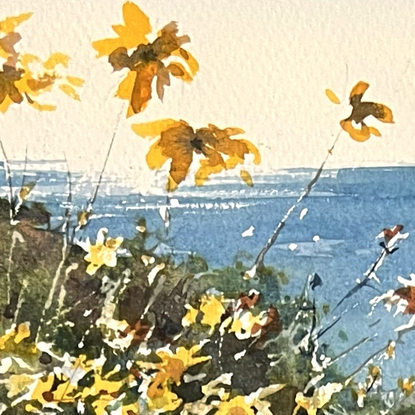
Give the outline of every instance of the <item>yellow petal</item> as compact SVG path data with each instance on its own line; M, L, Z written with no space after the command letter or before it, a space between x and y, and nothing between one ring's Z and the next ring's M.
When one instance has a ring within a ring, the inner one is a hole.
M198 72L199 68L199 64L198 62L193 56L190 52L186 51L188 56L187 63L191 72L193 76Z
M237 165L242 164L244 163L244 159L241 158L237 156L230 156L232 157L228 157L225 162L226 168L227 169L234 169Z
M119 36L118 38L111 38L92 42L92 46L98 53L97 57L106 56L110 55L115 50L120 47L124 47L130 49L137 47L140 44L147 44L148 42L146 35L152 31L149 19L145 13L143 13L137 5L131 2L126 2L123 6L123 16L125 25L113 25L112 28Z
M38 411L38 409L32 405L30 404L26 404L25 409L26 412L32 412L37 413ZM33 379L32 382L33 384Z
M129 100L131 99L132 92L134 87L135 80L137 75L137 72L133 71L129 71L127 75L121 82L115 95L116 96L122 99Z
M28 13L24 13L18 16L13 17L9 17L2 21L0 21L0 31L6 33L6 34L14 31L15 28L23 22L29 19L33 14L32 12Z
M224 131L226 135L231 136L242 134L246 133L245 132L243 129L236 127L228 127L223 130Z
M369 84L363 81L359 81L352 89L350 94L350 98L351 98L356 95L364 94L367 89L369 88Z
M19 196L21 200L25 200L28 196L37 183L34 182L30 182L32 183L28 183L22 187L19 193Z
M163 132L172 127L180 125L180 122L172 119L164 119L151 122L138 124L133 124L131 127L134 132L138 135L143 138L148 138L146 137L154 138L160 136L162 132Z
M380 134L379 130L374 127L369 127L369 131L371 135L372 134L378 137L381 137L381 132Z
M164 164L168 159L169 158L163 155L163 151L161 146L159 146L159 141L156 141L150 148L146 156L146 161L149 168L153 170L159 170Z
M190 52L184 50L184 49L181 48L176 50L171 53L172 56L177 56L185 60L188 66L192 76L193 76L198 72L199 68L199 64L197 61Z
M44 65L45 69L51 70L53 69L59 64L63 65L66 69L68 67L69 57L68 55L58 52L51 54L48 59L44 62L43 67Z
M220 164L212 165L209 164L209 160L201 160L200 163L200 167L196 173L195 176L195 182L196 186L202 186L207 180L211 174L217 174L223 171L226 167Z
M211 332L213 333L215 326L220 323L222 315L225 311L222 302L224 297L220 297L219 299L212 295L207 296L202 296L200 310L203 314L203 317L201 321L201 324L207 325L211 327Z
M90 263L87 268L86 273L87 271L87 274L91 275L91 276L95 274L98 269L104 264L94 264Z
M134 115L135 115L134 109L133 109L131 104L129 104L127 111L126 118L128 118ZM143 109L145 108L144 106Z
M243 396L237 396L228 401L223 401L219 404L217 413L216 411L214 415L253 415L256 413L265 413L265 412L259 411L254 412L250 404L247 403L247 399ZM269 411L266 412L271 413Z
M169 176L167 180L166 186L166 190L169 192L174 192L178 187L178 185L170 175Z
M76 100L80 101L80 98L78 94L74 88L71 85L67 84L63 84L59 85L59 87L62 91L70 97Z
M344 131L346 131L352 139L359 142L363 142L367 141L370 137L370 132L369 127L365 126L364 126L360 129L355 129L350 121L341 120L340 124Z
M380 104L376 104L381 107L383 111L383 117L381 118L377 118L381 121L385 123L394 123L392 110L388 107L386 105Z
M333 91L329 89L326 89L325 91L326 95L332 103L336 104L340 104L340 100L339 99Z
M15 103L9 98L11 97L7 96L6 97L2 103L0 105L0 112L4 113L8 110L9 106L13 105Z
M83 86L84 82L85 82L82 78L70 76L67 76L66 78L68 82L77 87L79 87Z
M172 75L176 77L181 79L186 82L190 82L194 79L192 77L182 64L178 62L175 62L170 64L167 68Z
M199 313L199 310L194 308L190 305L186 304L185 307L187 309L187 313L185 315L182 319L182 325L185 327L187 327L191 325L196 323L196 320Z
M38 102L34 101L32 105L31 103L31 107L32 107L37 110L42 111L54 111L56 110L56 106L52 105L44 104L39 104Z
M241 178L248 186L253 187L253 181L251 176L250 173L245 170L241 170L240 175Z
M31 54L23 54L21 55L19 60L21 65L25 68L30 64L35 62L39 62L41 61L40 58L35 55Z
M261 163L261 156L259 151L257 147L249 141L245 139L241 139L239 140L242 144L243 142L247 147L250 153L254 155L254 159L253 162L257 165Z
M19 343L24 339L30 337L30 329L29 327L30 323L20 323L17 329L17 333L14 339L14 341L17 345Z

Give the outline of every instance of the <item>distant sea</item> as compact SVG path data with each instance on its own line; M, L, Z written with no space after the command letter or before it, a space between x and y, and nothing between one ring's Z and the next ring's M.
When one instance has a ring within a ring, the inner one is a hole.
M390 338L394 339L393 327L408 320L408 316L401 316L396 320L379 305L371 317L367 316L370 311L369 299L389 289L398 287L396 276L408 278L410 273L415 273L415 167L380 167L376 168L347 168L325 171L310 195L289 219L276 244L268 253L265 264L272 265L286 273L291 282L283 289L291 295L302 290L308 274L318 273L324 285L316 289L317 303L334 305L357 281L376 259L381 250L377 236L383 228L401 224L410 235L397 252L387 258L377 275L382 284L373 283L373 288L365 287L333 315L329 315L323 325L344 310L348 310L338 325L321 340L334 345L339 352L370 333L375 335L374 339L363 346L357 356L345 360L350 368L358 366L362 359ZM166 247L180 253L194 252L205 258L212 268L233 264L238 259L251 264L277 224L315 173L315 169L290 169L271 175L254 177L255 186L250 188L238 182L238 178L226 177L220 180L216 179L202 187L182 186L170 200L170 225L169 236L165 243ZM95 237L97 229L107 227L111 236L133 237L138 218L145 217L149 231L161 230L164 225L159 212L159 208L166 205L166 196L132 193L116 183L106 180L94 206L94 214L91 225L79 238ZM57 225L63 216L67 195L67 176L65 171L42 170L42 165L31 165L25 182L36 181L37 185L29 200L43 202L53 214L52 226ZM85 204L91 193L92 185L79 174L72 177L74 213ZM410 367L405 360L397 358L390 367L401 376L407 377L415 373L415 363ZM22 163L14 165L16 187L21 183ZM410 343L415 339L415 334L411 333L406 338ZM6 184L3 177L0 183L6 195ZM348 336L338 335L341 329Z

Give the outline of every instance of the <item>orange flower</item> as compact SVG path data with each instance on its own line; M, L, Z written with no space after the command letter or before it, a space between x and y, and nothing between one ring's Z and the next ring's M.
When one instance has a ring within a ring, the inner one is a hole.
M364 121L367 116L372 116L385 123L393 123L393 114L390 108L383 104L371 102L362 102L362 98L364 94L369 87L368 83L360 81L352 88L350 95L350 104L353 108L350 116L340 122L341 127L349 134L352 139L361 142L368 140L372 134L376 136L381 136L380 132L374 127L367 126ZM352 123L360 124L360 129L354 127Z
M231 136L245 133L240 128L230 128L220 129L212 124L207 127L195 130L183 120L177 121L169 119L150 123L132 125L132 130L142 137L160 137L150 148L146 158L148 166L152 169L160 169L167 160L171 159L169 178L167 184L167 191L174 191L186 177L193 161L194 154L201 155L205 158L200 160L200 167L195 175L196 185L202 185L211 174L234 168L238 165L244 163L246 154L254 154L254 163L259 164L260 156L258 149L246 139L231 139ZM248 184L252 185L252 180L249 174L243 170L240 177Z
M117 38L106 39L93 42L92 46L98 51L98 57L109 56L109 62L116 72L125 68L129 69L127 76L120 84L116 94L119 98L129 100L130 104L127 113L127 117L143 111L147 103L152 98L152 82L156 77L156 89L158 97L162 100L164 93L164 87L170 85L170 74L185 81L191 81L198 68L198 62L185 50L180 46L191 41L188 36L177 36L178 30L177 25L174 21L163 27L154 41L150 44L146 36L153 31L148 18L133 2L126 2L123 6L123 16L125 25L114 25L113 30L118 34ZM170 62L165 64L164 61L172 56L184 60L188 69L179 62Z

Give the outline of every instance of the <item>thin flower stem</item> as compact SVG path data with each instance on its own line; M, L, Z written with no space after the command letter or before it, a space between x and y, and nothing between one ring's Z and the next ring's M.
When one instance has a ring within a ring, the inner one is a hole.
M348 376L345 383L349 383L353 378L355 376L362 370L365 368L368 363L374 359L377 355L387 349L386 348L384 345L383 347L377 350L373 353L354 371Z
M347 377L346 383L349 383L356 374L357 374L371 361L380 353L386 351L388 346L390 342L388 339L388 343L370 355L360 366ZM400 331L395 341L395 344L399 342L403 336L405 334L411 331L415 330L415 325L404 330Z
M366 274L365 278L347 293L337 304L334 308L333 313L344 301L352 296L358 292L362 287L366 286L370 279L371 279L372 275L374 272L387 256L388 254L388 250L384 248L379 256L366 273Z
M116 124L104 162L102 169L99 176L98 181L90 198L88 199L85 213L89 216L89 215L93 210L93 206L97 198L102 181L106 168L113 146L118 128L124 108L123 108L118 115ZM75 237L76 232L80 229L84 228L88 225L89 221L88 219L84 225L78 224L73 227L71 239L71 244L73 244Z
M72 180L71 173L67 159L66 154L64 154L65 162L66 160L67 170L67 178L68 188L67 205L65 211L65 216L64 214L65 219L63 224L62 226L62 230L65 234L66 238L66 244L68 247L69 243L69 223L71 218L72 202Z
M7 290L6 288L7 294L6 293L7 300L7 304L10 305L11 297L11 274L13 262L13 255L14 249L16 245L16 241L15 232L13 231L11 244L10 247L8 259L7 274Z
M22 176L21 188L23 188L24 187L27 168L28 156L28 148L26 145L25 155L25 159L24 168Z
M12 221L14 216L13 201L13 191L12 178L10 166L9 162L3 143L1 139L0 140L0 144L1 150L3 154L5 171L6 173L6 178L8 185L9 191L8 196L9 202L10 220Z
M95 202L98 195L99 190L107 164L108 160L110 156L115 139L122 113L124 112L124 107L123 109L119 114L117 120L116 126L114 130L106 156L97 184L92 195L88 202L88 209L92 210L92 207Z
M67 200L67 206L65 210L65 219L62 228L63 235L62 236L62 245L61 260L56 270L55 275L53 279L52 284L48 298L43 309L38 330L36 336L36 342L38 341L43 325L46 313L50 308L52 306L55 295L58 286L61 286L63 282L60 285L59 282L63 267L67 258L69 252L68 248L69 238L69 223L71 215L71 210L69 205L72 200L72 193L71 176L68 162L65 154L65 158L67 166L68 195Z
M66 234L63 234L62 240L63 239L61 255L61 259L55 273L52 283L48 298L43 309L41 318L35 341L37 344L44 321L46 313L50 308L53 302L54 295L58 284L63 266L66 260L67 250L67 241Z
M352 352L354 351L362 345L373 339L375 337L365 337L347 349L336 356L331 360L330 365L337 363L338 361L347 356Z
M378 270L383 263L385 259L390 253L387 248L383 248L380 254L376 260L365 273L365 278L349 291L336 305L332 311L333 312L347 299L351 297L355 294L362 288L366 286L376 290L376 288L372 287L368 284L371 279L374 272ZM324 335L328 331L350 310L346 309L340 316L334 317L333 321L326 327L321 329L317 334L317 339Z
M300 195L295 202L288 210L284 216L278 224L273 233L265 245L261 250L257 257L253 268L255 271L264 267L264 259L269 250L275 243L280 233L284 227L286 222L292 214L305 198L307 198L313 188L319 179L324 169L326 163L328 159L332 154L336 144L339 139L341 135L342 130L340 130L335 139L324 160L312 179Z

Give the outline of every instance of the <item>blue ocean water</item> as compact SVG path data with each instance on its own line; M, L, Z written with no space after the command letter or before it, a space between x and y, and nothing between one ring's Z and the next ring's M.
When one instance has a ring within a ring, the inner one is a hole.
M324 327L343 311L348 310L334 329L320 339L330 344L340 353L365 336L374 336L373 340L363 345L360 352L344 359L346 367L357 367L366 355L395 337L394 327L407 321L409 316L398 316L396 320L379 304L372 316L368 316L371 310L368 301L379 293L398 287L397 276L408 277L415 269L415 167L383 167L379 168L348 168L325 171L310 195L290 217L275 246L269 251L265 262L285 272L291 282L284 288L286 294L292 295L301 291L309 274L318 273L324 284L315 291L318 304L329 304L332 308L364 274L382 251L376 236L384 229L401 223L410 236L393 255L389 256L377 274L381 284L373 283L373 288L365 287L349 300L335 314L331 313L320 323ZM199 188L181 187L170 200L170 231L166 244L176 251L195 252L206 258L212 268L233 264L240 257L248 264L253 262L260 249L266 242L275 227L316 172L312 169L291 169L272 175L255 177L255 186L250 189L229 176ZM164 227L158 209L166 204L166 197L133 193L106 180L94 206L94 217L86 232L78 237L94 236L99 228L108 227L111 236L131 237L134 233L137 219L145 216L150 232ZM64 171L41 171L34 168L26 172L38 183L30 199L45 203L54 216L52 224L58 224L63 214L67 195L67 177ZM84 206L92 190L91 184L82 180L82 175L73 175L74 211ZM397 358L389 365L395 374L408 378L415 370L405 360ZM19 170L16 170L15 182L20 183ZM337 335L341 329L347 334L347 338ZM249 228L251 236L241 236ZM413 335L408 333L407 339L415 339ZM403 357L407 354L402 346Z

